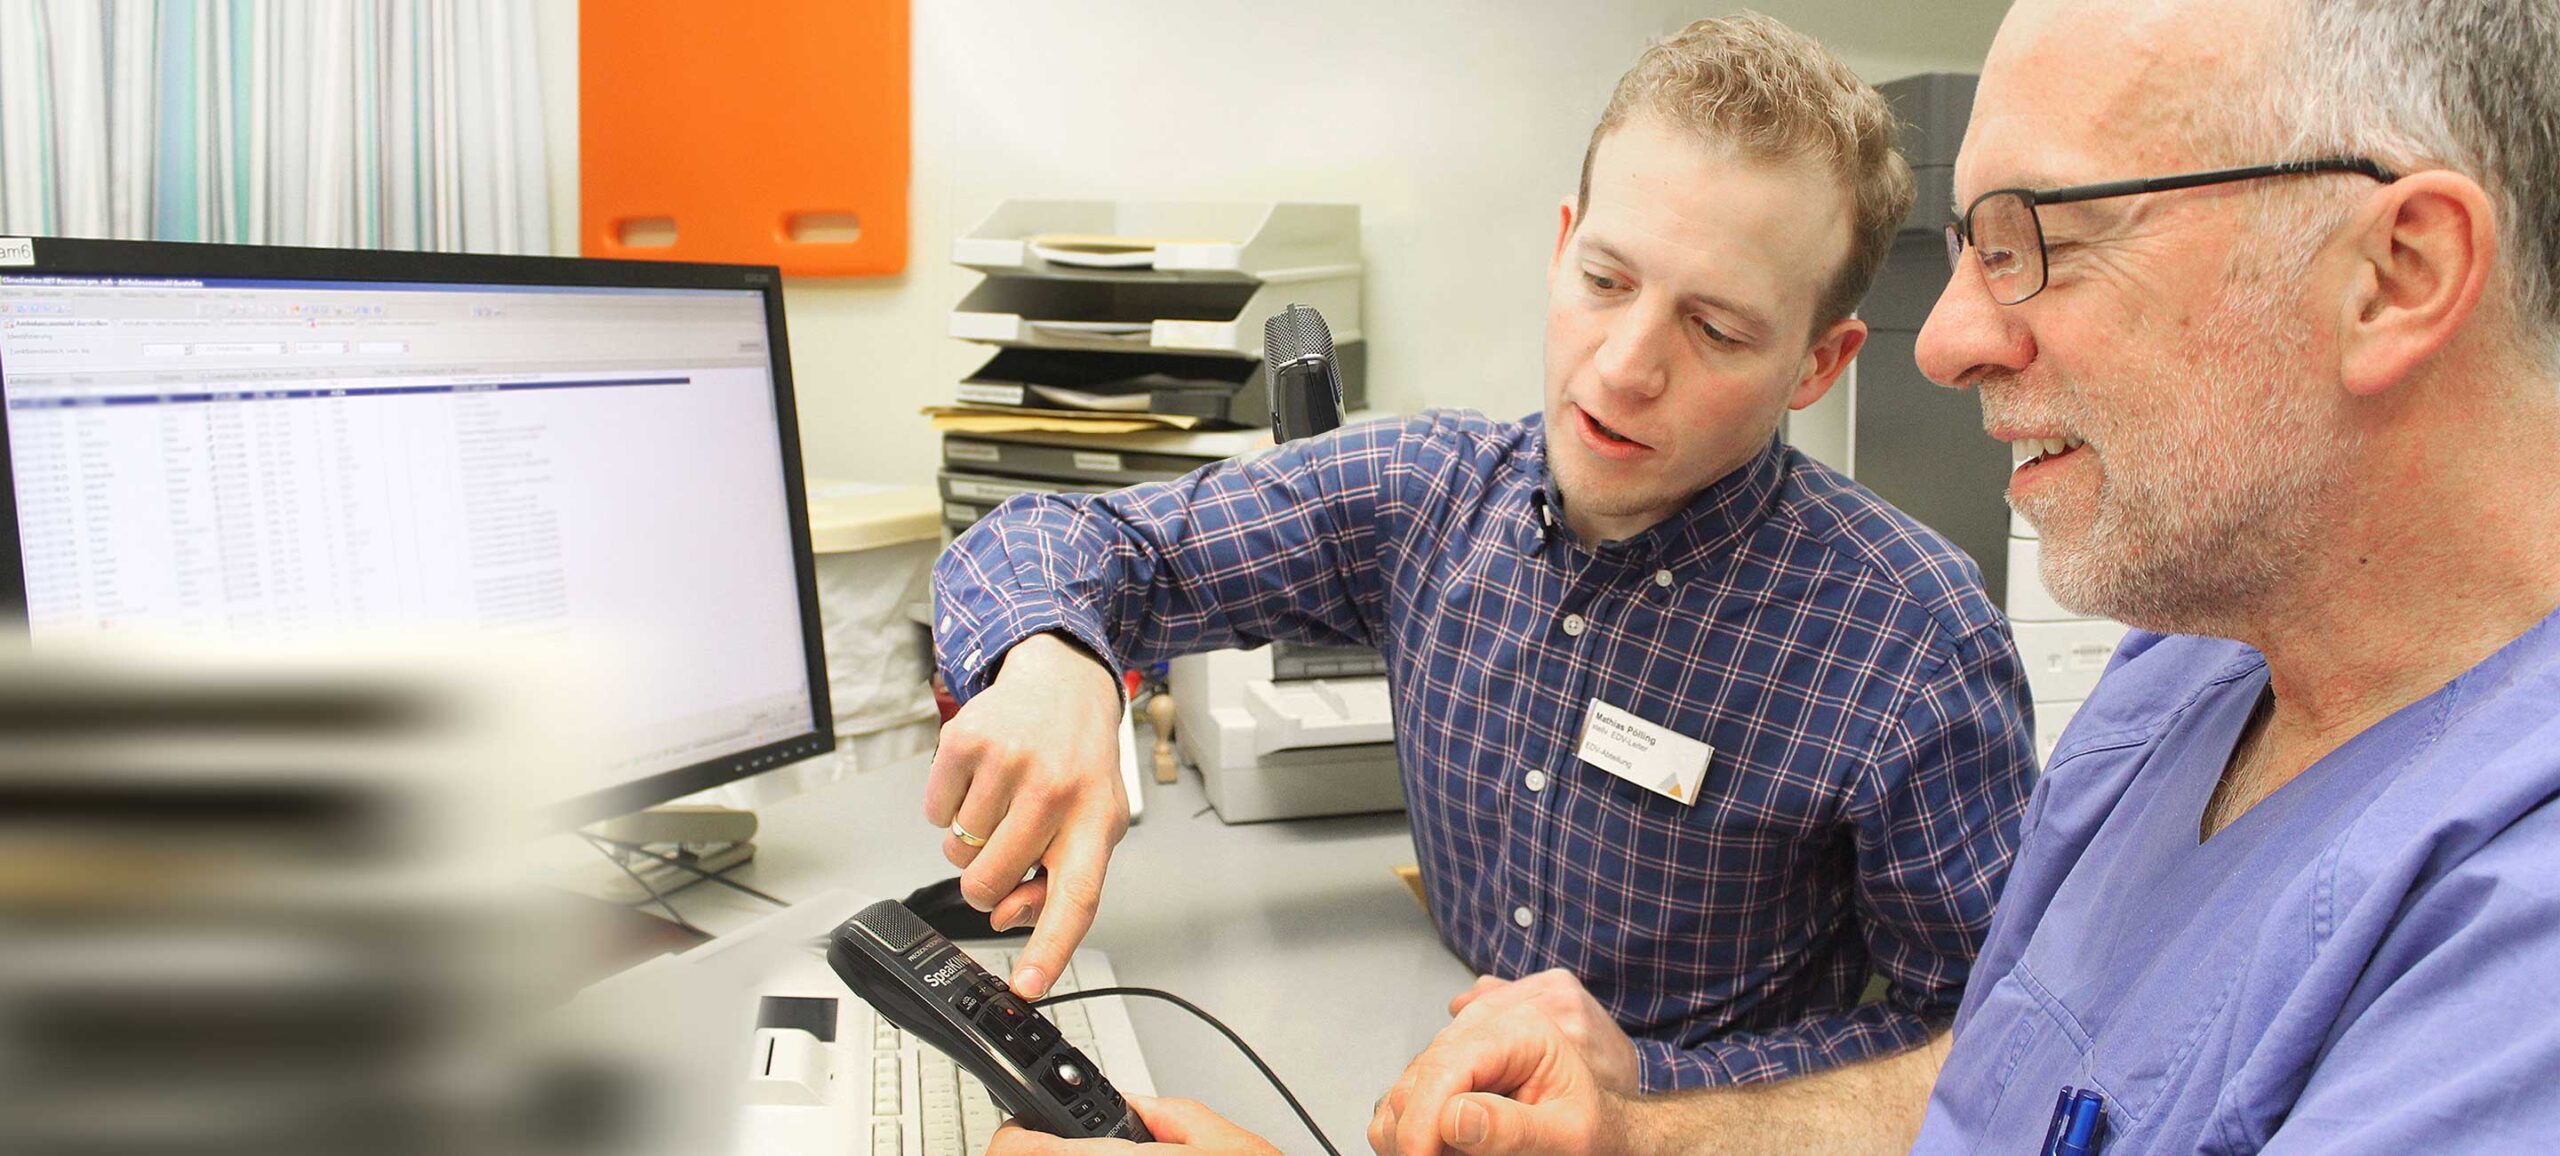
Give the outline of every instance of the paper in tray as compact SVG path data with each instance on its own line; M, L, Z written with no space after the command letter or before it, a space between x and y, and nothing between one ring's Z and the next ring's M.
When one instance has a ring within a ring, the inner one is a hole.
M1025 319L1023 325L1029 329L1059 334L1132 341L1143 343L1152 337L1153 323L1149 321L1040 319Z
M1032 253L1053 264L1092 268L1152 268L1156 263L1158 247L1163 245L1213 243L1201 239L1128 237L1094 234L1061 234L1038 234L1025 240Z
M964 406L923 406L921 410L938 432L998 433L1021 432L1130 433L1146 431L1189 431L1202 424L1200 419L1184 415L1147 413L1111 414L1020 407Z
M1079 411L1117 413L1147 413L1152 406L1153 396L1145 391L1120 393L1089 391L1060 386L1030 384L1025 387L1029 393L1052 406Z

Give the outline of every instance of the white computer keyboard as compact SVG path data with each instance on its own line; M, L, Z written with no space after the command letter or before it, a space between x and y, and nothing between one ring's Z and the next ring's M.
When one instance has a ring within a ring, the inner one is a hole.
M974 1076L881 1018L847 990L815 952L764 987L766 1019L808 1016L813 1004L779 1008L771 1000L834 1000L834 1038L830 1043L799 1027L757 1027L737 1151L745 1156L979 1156L1005 1117ZM1061 1031L1121 1092L1152 1096L1155 1090L1121 998L1105 997L1043 1009ZM1099 950L1079 951L1054 991L1062 993L1117 984L1111 963ZM1006 944L962 944L964 949L997 976L1010 975L1015 951Z

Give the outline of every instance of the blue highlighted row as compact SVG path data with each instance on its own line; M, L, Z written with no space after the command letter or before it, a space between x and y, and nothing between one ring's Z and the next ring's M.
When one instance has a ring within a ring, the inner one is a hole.
M612 388L691 384L692 378L682 376L561 381L384 386L375 388L347 387L217 390L144 394L11 398L6 407L12 411L210 403L215 402L385 397L427 394L457 394L587 388Z

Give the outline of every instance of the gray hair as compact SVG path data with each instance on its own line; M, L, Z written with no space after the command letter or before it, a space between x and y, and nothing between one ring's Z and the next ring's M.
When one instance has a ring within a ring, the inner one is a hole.
M2349 154L2368 155L2399 172L2441 167L2471 176L2493 197L2518 340L2546 372L2560 368L2560 4L2553 0L2290 0L2279 7L2284 26L2270 52L2272 105L2256 127L2272 133L2270 160Z

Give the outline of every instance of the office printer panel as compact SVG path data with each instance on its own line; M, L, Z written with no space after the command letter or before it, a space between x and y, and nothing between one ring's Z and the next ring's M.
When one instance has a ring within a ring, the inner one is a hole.
M1255 679L1244 684L1244 703L1256 722L1255 748L1259 755L1287 750L1391 742L1392 716L1386 679L1382 676L1365 677L1288 682Z
M1205 792L1223 820L1233 823L1308 816L1401 810L1403 801L1384 677L1320 680L1316 683L1273 680L1273 647L1223 650L1180 657L1172 662L1171 686L1179 716L1177 740L1202 776ZM1272 691L1317 686L1327 686L1314 704L1316 715L1332 715L1337 728L1322 736L1307 729L1295 708L1267 701ZM1372 712L1377 715L1374 728L1354 728ZM1260 716L1250 701L1259 696L1266 699Z

